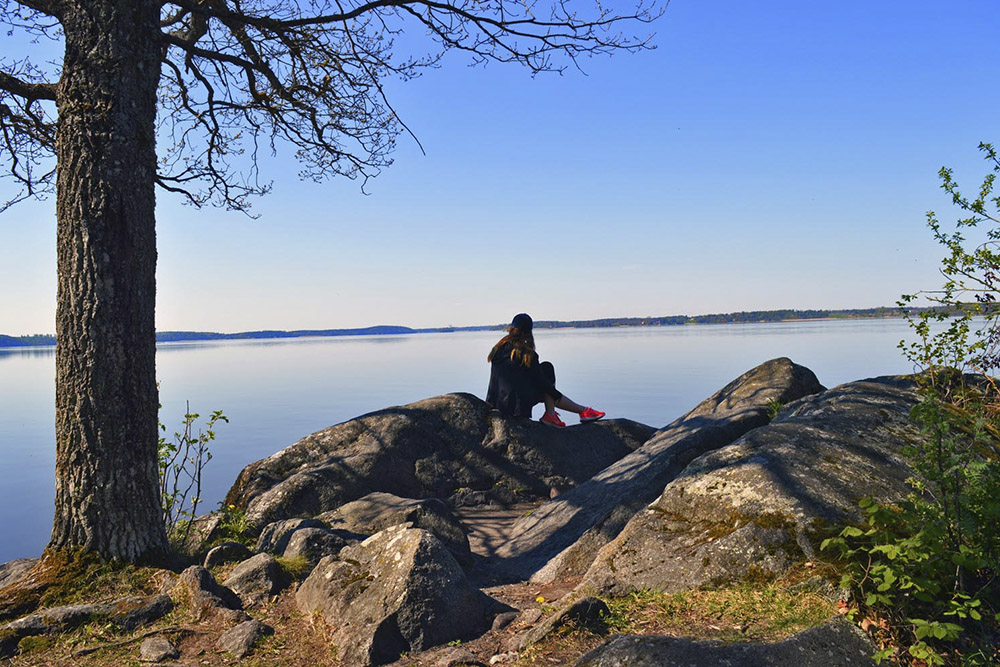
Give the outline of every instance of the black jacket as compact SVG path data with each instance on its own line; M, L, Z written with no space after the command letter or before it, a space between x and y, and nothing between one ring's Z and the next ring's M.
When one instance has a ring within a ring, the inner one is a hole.
M510 343L506 343L496 350L491 363L491 372L486 401L506 416L531 417L532 407L542 401L544 395L548 394L557 400L562 396L554 387L554 370L549 363L540 363L537 353L532 353L531 365L526 367L516 360L511 359L512 347Z

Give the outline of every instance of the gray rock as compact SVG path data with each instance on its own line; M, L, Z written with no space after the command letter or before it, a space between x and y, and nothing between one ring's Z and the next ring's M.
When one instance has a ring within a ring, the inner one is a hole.
M477 660L473 654L468 650L460 647L448 647L433 657L433 667L484 667L483 663Z
M305 528L326 528L325 524L319 520L311 518L294 518L277 521L270 523L262 529L254 550L257 553L263 553L282 554L285 550L292 535L295 531Z
M182 572L179 578L177 586L188 598L196 618L199 618L217 609L242 610L243 606L239 597L231 590L218 584L208 570L199 566L191 566Z
M208 551L203 562L203 566L207 569L224 563L236 561L241 561L252 555L247 547L237 542L228 541L220 544Z
M158 636L145 639L140 646L140 662L157 663L170 659L175 659L180 657L180 653L176 647L167 639L163 637Z
M577 661L574 667L662 667L668 665L676 667L870 667L875 665L872 655L877 649L867 637L851 623L841 617L828 623L799 633L781 642L761 644L722 644L718 642L696 641L656 636L615 636Z
M173 610L174 604L169 595L161 594L146 598L142 597L131 597L120 600L113 603L114 610L108 619L126 632L131 632L137 628L154 622L165 616Z
M403 498L387 493L376 492L369 494L358 500L346 504L335 510L323 514L317 517L333 528L368 536L394 525L408 522L432 533L442 542L463 566L471 566L472 558L466 530L443 501L436 499L419 500Z
M312 434L272 456L246 466L227 495L226 502L246 509L248 520L257 527L288 517L318 515L378 490L407 498L446 498L461 489L504 500L548 497L550 479L564 477L578 484L639 446L653 433L650 427L626 420L610 420L556 430L528 420L502 417L483 401L469 394L451 394L374 412Z
M602 549L584 578L580 588L615 594L646 588L670 592L753 577L780 575L790 564L813 558L822 527L860 518L857 500L869 494L883 500L898 500L910 490L904 481L913 474L900 452L904 446L919 441L919 429L909 421L909 413L917 398L910 385L895 377L846 384L792 404L769 426L752 431L734 443L698 458L664 489L661 497L633 518L617 538Z
M264 636L272 635L274 631L271 627L257 620L248 620L234 627L225 633L218 639L216 646L219 650L228 652L238 659L242 659L251 653L257 642Z
M254 556L238 564L222 584L234 592L245 602L256 602L277 594L290 583L288 576L280 566L274 557L269 554L263 553Z
M579 576L586 571L599 549L616 536L633 516L662 492L665 486L695 458L732 442L745 433L768 423L768 406L773 401L784 403L824 390L812 372L784 357L766 362L742 375L679 419L658 432L640 448L609 466L581 485L562 494L516 522L511 530L512 538L496 551L502 561L501 570L513 579L532 577L535 582L549 582L560 576Z
M597 633L603 633L607 631L606 619L610 614L610 610L605 602L593 596L585 596L570 600L553 614L521 633L505 641L504 647L510 650L520 651L529 646L538 642L555 630L566 625L570 625L587 628Z
M519 612L515 611L510 612L505 612L497 615L494 619L491 630L495 632L498 632L510 626L519 616Z
M0 589L13 584L22 579L34 566L38 562L38 558L22 558L3 563L0 567Z
M329 555L335 555L349 542L340 533L323 528L302 528L293 533L282 555L287 558L304 557L314 566L322 558Z
M489 628L489 599L470 585L455 559L436 537L429 532L402 524L377 533L360 544L344 547L338 558L323 558L296 593L297 607L304 613L320 613L331 628L331 642L339 648L343 663L358 666L379 665L397 660L402 652L419 651L454 640L476 636Z

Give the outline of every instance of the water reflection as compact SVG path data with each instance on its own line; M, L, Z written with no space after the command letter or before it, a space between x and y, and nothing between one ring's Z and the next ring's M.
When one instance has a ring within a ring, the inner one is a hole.
M0 349L0 361L13 358L36 357L53 357L55 353L55 346L47 346L45 347L29 347L7 348Z

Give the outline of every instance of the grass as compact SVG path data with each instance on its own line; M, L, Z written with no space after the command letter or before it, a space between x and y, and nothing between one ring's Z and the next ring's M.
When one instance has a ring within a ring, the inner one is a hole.
M835 603L820 594L790 587L788 580L761 585L746 584L714 590L695 590L672 594L653 591L639 591L623 597L605 598L611 612L605 620L608 633L598 634L584 628L564 627L522 653L515 665L519 667L533 667L556 664L572 664L578 658L604 641L609 634L664 635L702 640L708 639L726 642L766 642L784 639L796 633L827 621L837 613Z

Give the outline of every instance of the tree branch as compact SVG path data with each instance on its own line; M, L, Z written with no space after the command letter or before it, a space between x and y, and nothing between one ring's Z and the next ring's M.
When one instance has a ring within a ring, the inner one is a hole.
M14 0L19 4L32 10L52 17L59 18L65 10L65 3L61 0Z
M30 102L38 100L45 100L56 101L56 85L49 83L31 83L23 81L5 72L0 71L0 89L14 95L21 97Z

